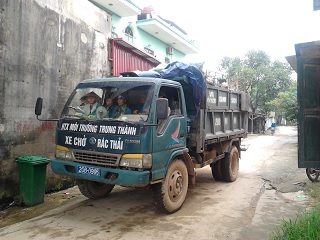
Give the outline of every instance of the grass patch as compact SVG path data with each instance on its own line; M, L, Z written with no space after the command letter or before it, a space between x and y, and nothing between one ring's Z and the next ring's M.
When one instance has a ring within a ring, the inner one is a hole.
M310 210L306 210L298 215L296 219L284 220L281 226L277 227L273 232L271 240L313 240L320 239L320 204L317 202L320 202L320 187L319 183L309 183L305 191L314 201L314 203Z
M282 225L274 230L272 240L298 240L296 239L311 240L320 239L320 206L313 208L313 210L309 212L305 212L297 217L296 219L292 220L291 219L283 222Z

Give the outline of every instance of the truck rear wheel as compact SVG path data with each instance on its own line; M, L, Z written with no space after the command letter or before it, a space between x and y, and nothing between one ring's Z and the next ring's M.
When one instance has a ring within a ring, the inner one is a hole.
M168 213L173 213L179 210L182 206L185 200L188 189L188 174L186 166L183 161L179 159L175 159L171 164L168 170L166 177L162 183L159 183L152 186L153 194L153 198L155 205L161 212Z
M220 181L224 179L223 176L222 172L221 171L221 162L220 160L212 164L211 165L211 169L213 178L218 181Z
M106 197L113 189L114 187L114 185L97 182L93 181L85 180L78 180L77 182L80 192L86 197L92 199L98 199Z
M225 181L232 182L236 180L238 175L239 167L239 154L238 150L236 146L232 146L230 153L225 156L221 163L221 170Z

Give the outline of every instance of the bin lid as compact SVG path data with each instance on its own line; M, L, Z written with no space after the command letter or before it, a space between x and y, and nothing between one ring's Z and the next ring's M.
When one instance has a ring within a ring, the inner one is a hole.
M39 156L24 156L26 157L22 157L16 158L16 161L21 163L36 164L40 164L49 163L49 160L47 158Z

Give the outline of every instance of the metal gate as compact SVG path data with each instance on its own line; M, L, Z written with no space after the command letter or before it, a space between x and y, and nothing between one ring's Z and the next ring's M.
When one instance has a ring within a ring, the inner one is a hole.
M316 41L318 42L303 43L295 45L297 62L298 84L298 162L298 168L320 168L320 41Z

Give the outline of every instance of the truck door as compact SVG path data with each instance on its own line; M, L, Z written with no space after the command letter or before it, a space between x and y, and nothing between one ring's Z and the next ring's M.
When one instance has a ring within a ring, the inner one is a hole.
M158 97L166 98L168 99L169 109L168 117L164 120L161 120L160 124L156 128L154 135L153 142L154 151L153 151L156 155L159 154L160 161L164 161L160 165L164 165L165 161L167 161L170 156L172 152L178 148L185 148L186 146L187 127L185 114L182 105L182 94L179 88L168 86L161 86Z
M298 83L298 118L298 168L320 168L320 152L319 148L320 138L320 53L320 45L300 44L296 44Z

